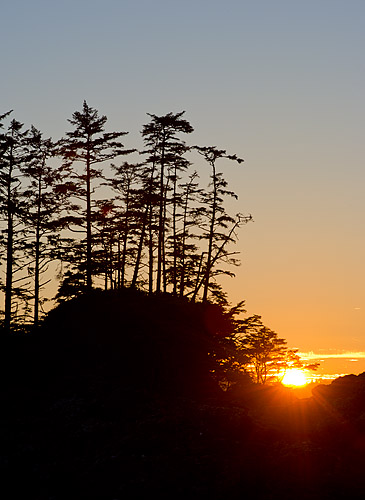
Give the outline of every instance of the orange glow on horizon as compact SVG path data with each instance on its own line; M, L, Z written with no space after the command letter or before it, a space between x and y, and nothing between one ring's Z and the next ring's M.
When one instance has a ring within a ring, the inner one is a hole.
M306 385L308 382L306 375L303 370L295 369L291 369L287 370L282 380L282 384L286 386L294 386L298 387Z

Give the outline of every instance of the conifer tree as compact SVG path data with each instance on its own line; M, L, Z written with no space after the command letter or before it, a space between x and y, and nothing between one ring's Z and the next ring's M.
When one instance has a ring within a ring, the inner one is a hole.
M25 226L25 251L31 260L28 266L28 272L32 275L34 284L33 289L34 300L33 319L35 327L39 321L40 307L43 301L40 296L40 290L51 280L47 278L42 284L41 276L47 272L49 263L53 259L58 246L59 235L62 225L60 218L61 211L65 207L67 194L58 189L62 180L62 174L60 170L50 166L48 162L53 155L55 147L51 139L43 139L41 132L32 126L25 143L26 155L26 160L21 169L24 179L27 183L23 195L26 209L23 215L23 222Z
M174 234L174 260L173 267L174 265L173 281L177 281L178 292L180 297L183 297L191 288L195 282L195 273L197 269L197 263L199 259L197 241L198 237L196 233L201 222L201 209L198 204L198 200L202 192L197 181L198 175L195 170L189 177L187 182L179 184L180 191L179 195L180 199L179 206L180 212L174 217L179 223L179 227Z
M24 299L28 296L20 286L14 287L15 281L14 277L15 273L24 270L24 263L22 257L15 259L15 253L19 251L19 247L16 246L16 239L22 229L20 219L23 207L20 194L21 188L21 182L20 169L25 159L24 141L29 131L23 131L23 124L14 119L12 119L6 132L0 135L0 210L5 226L4 232L5 236L2 242L5 248L6 260L5 299L4 332L9 334L12 320L12 304L14 293L16 293ZM1 121L10 113L0 116ZM23 281L24 277L20 277L18 282Z
M153 293L153 246L154 218L154 209L157 205L158 199L157 190L158 192L158 183L156 177L156 167L154 159L152 158L145 163L141 172L141 189L136 194L140 208L140 214L137 232L136 252L134 268L131 285L134 289L139 281L139 275L142 264L143 253L147 240L148 264L148 281L149 293Z
M181 179L181 174L186 171L191 164L184 156L184 155L190 148L183 143L176 147L175 151L176 155L169 170L169 176L172 186L172 191L170 203L172 207L171 212L171 234L169 239L171 248L170 254L172 254L172 262L170 266L170 273L172 284L172 293L177 295L178 285L178 222L184 216L178 211L183 208L184 200L182 194L178 189L179 185L178 183Z
M185 112L181 112L176 114L170 113L166 115L160 116L149 114L151 121L143 127L142 134L146 145L148 149L144 151L150 155L148 161L154 165L159 167L159 199L158 222L157 257L156 291L160 293L163 283L163 271L165 248L166 218L166 209L167 185L166 180L168 176L168 168L177 163L177 159L182 157L184 143L176 135L182 133L187 134L193 132L193 128L189 122L182 117ZM166 278L164 281L164 289L166 286Z
M220 287L212 282L213 270L218 261L228 257L228 254L225 247L229 243L235 241L235 232L241 223L251 221L251 216L245 217L238 215L234 218L227 214L224 204L225 197L229 197L238 198L234 192L227 189L228 184L221 172L217 172L216 162L220 159L225 158L240 164L244 160L234 155L230 155L224 150L220 150L215 147L202 147L196 146L195 148L200 155L202 155L211 168L209 191L202 192L201 201L204 208L206 219L206 227L201 237L207 241L207 248L206 255L203 262L203 253L200 267L193 296L195 299L201 287L203 287L202 301L206 302L208 298L208 293L210 288L215 289L215 293L219 293ZM230 274L227 270L222 271L218 269L218 273ZM230 263L237 264L234 260L230 259Z
M78 223L86 232L86 238L85 242L86 248L86 284L87 290L91 291L93 270L92 259L92 195L95 189L94 180L102 178L102 171L94 167L112 160L119 156L128 154L134 150L126 150L120 140L127 132L104 132L107 116L100 116L97 110L91 107L84 100L82 111L74 112L69 122L75 129L66 133L66 137L60 141L60 152L64 159L64 166L69 168L76 163L84 164L84 171L79 173L75 170L70 170L70 177L75 187L75 195L85 203L85 210L83 215L78 217Z
M140 203L141 197L141 190L139 184L141 177L142 164L125 162L121 165L112 165L113 177L110 181L110 186L116 194L114 201L119 204L114 216L117 247L117 256L116 260L117 268L117 288L125 287L127 274L128 257L135 253L135 242L136 230L140 221L142 208Z

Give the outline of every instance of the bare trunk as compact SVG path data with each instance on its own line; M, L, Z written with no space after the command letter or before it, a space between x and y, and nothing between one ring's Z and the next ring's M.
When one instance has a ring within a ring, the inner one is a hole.
M177 225L176 221L177 203L176 199L177 171L175 166L174 178L173 191L173 219L172 223L173 237L173 274L172 278L173 282L173 294L176 295L177 291Z
M208 246L206 269L204 279L204 285L202 301L205 302L207 301L209 286L212 264L212 256L214 235L216 214L217 202L217 194L216 179L215 164L216 163L212 162L213 173L212 177L213 181L213 198L211 219L209 235Z
M153 274L154 266L153 245L153 240L152 219L152 205L150 205L149 216L149 258L148 263L149 261L149 294L151 295L153 292Z
M91 166L89 136L88 138L87 145L86 168L86 234L86 249L87 253L86 258L86 283L87 291L91 292L92 286L92 247L91 240L92 236L91 227L91 173L90 168Z
M128 190L126 202L126 211L124 221L124 226L123 245L121 265L121 282L119 286L120 289L120 285L124 288L125 276L126 259L127 253L127 247L129 228L129 222L128 224L129 216L129 204L130 206L129 197L129 192L130 186L128 186ZM118 240L119 249L120 247L120 241Z
M165 294L167 291L167 283L166 264L165 243L165 226L166 218L167 202L168 182L167 180L166 186L164 190L164 199L163 216L162 237L162 276L163 290Z
M202 252L199 263L199 266L196 279L196 284L192 298L194 302L195 301L198 293L201 286L200 276L201 272L202 265L205 252Z
M187 195L185 204L184 208L183 225L183 229L181 245L181 255L180 266L181 270L180 281L180 289L179 294L182 298L184 294L185 282L185 243L186 237L187 217L188 195Z
M164 169L165 155L164 142L162 142L161 168L160 177L160 194L159 217L158 244L157 263L156 291L161 292L162 270L163 250L164 228Z
M121 260L120 255L121 257L120 238L120 234L118 234L117 249L117 286L119 290L121 287Z
M39 305L40 283L40 229L41 207L41 176L38 181L38 195L37 218L36 226L35 245L35 262L34 285L34 326L37 327L39 322Z
M141 231L137 253L133 276L131 285L133 289L134 288L136 287L140 265L142 254L144 238L145 238L147 220L149 207L149 203L146 207L143 219Z
M153 183L154 169L155 167L153 163L149 185L148 196L146 205L145 210L143 216L141 232L138 246L136 259L132 281L131 286L132 288L136 288L138 276L142 255L143 245L146 232L146 228L150 207L152 203L151 198L153 190Z
M10 153L10 161L7 185L7 252L6 275L5 298L5 310L4 325L5 333L10 333L11 321L12 297L13 264L13 239L14 235L13 224L13 206L11 189L11 185L13 166L13 149L11 146Z
M10 205L8 208L8 216L7 239L7 254L6 277L5 300L5 317L4 324L5 332L8 333L10 332L11 322L12 296L12 290L13 268L13 216L12 211ZM11 203L9 200L9 206Z
M187 223L188 209L190 190L194 176L191 180L187 187L186 192L184 207L183 218L182 239L181 244L181 255L180 266L181 270L180 281L180 287L179 294L182 298L184 294L185 282L185 246L187 230Z

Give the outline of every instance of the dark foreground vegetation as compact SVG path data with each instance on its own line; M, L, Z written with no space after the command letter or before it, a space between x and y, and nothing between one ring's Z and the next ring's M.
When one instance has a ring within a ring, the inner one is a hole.
M225 375L216 360L225 355L229 319L218 306L193 303L166 295L147 296L140 292L121 291L95 292L60 305L50 313L39 330L30 335L9 336L2 339L1 388L2 402L0 463L2 475L2 491L8 491L6 498L66 499L179 498L333 499L362 498L365 485L365 374L338 379L328 386L317 386L312 398L300 400L282 386L255 384L243 376L225 392L219 383Z

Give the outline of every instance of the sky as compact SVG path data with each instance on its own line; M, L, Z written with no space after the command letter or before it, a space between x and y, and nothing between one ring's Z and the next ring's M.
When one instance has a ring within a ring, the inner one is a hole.
M365 1L354 0L138 0L1 0L1 42L0 114L13 108L13 116L27 126L32 124L56 140L70 129L67 119L86 102L108 117L107 129L130 131L124 142L127 147L138 147L142 125L148 122L147 113L162 114L182 111L194 127L194 143L222 148L245 159L241 166L222 165L231 188L240 196L232 211L253 215L254 222L242 228L237 248L241 253L241 263L233 280L223 280L232 304L245 299L248 314L260 314L265 324L302 352L365 352L365 207L364 186L365 64L363 54L365 43Z

